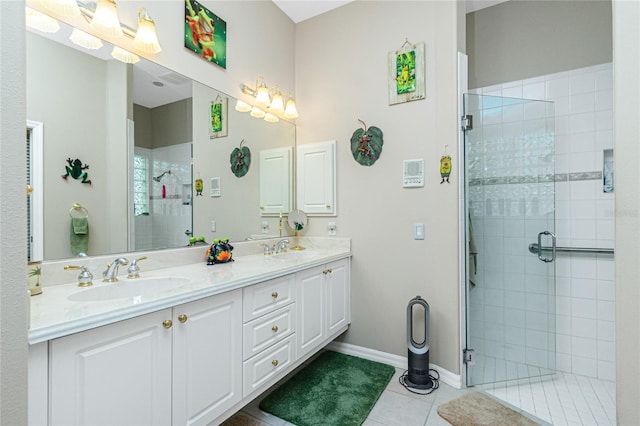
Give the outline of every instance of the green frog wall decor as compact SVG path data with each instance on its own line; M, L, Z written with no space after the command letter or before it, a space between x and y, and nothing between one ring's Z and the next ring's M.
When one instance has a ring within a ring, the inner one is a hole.
M89 169L89 165L84 163L80 160L76 158L75 161L68 157L67 161L68 165L66 167L65 165L66 173L60 176L66 181L69 176L76 180L81 180L82 183L86 183L90 185L92 183L90 179L88 179L88 174L85 170Z

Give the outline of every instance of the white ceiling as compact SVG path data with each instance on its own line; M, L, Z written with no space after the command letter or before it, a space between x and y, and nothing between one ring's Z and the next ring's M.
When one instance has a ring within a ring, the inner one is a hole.
M342 6L349 3L354 0L272 0L281 10L291 18L294 23L298 23L305 20ZM501 3L508 0L466 0L466 12L468 13ZM447 1L465 1L465 0L444 0ZM421 0L424 1L435 1L433 0ZM437 1L444 1L442 0L434 0Z

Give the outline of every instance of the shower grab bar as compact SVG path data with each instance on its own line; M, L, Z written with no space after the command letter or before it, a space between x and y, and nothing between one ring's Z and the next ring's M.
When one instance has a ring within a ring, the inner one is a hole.
M555 252L565 252L584 253L607 254L614 254L614 249L606 248L593 248L571 247L555 247ZM537 254L541 251L552 251L553 247L542 246L540 251L540 246L536 243L531 243L528 247L530 253Z

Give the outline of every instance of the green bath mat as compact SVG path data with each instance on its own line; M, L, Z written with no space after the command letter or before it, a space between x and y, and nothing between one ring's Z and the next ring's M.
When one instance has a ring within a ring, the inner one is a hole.
M299 426L340 426L361 425L365 420L396 370L392 366L330 351L323 353L307 366L261 401L259 408L280 418Z

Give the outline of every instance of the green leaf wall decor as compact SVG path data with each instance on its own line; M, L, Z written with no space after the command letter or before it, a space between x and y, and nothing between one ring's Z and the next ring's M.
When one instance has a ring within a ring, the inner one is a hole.
M355 130L351 138L351 149L354 159L360 164L366 166L370 166L374 164L381 155L383 144L383 133L379 128L374 126L367 128L366 124L361 120L357 119L363 124L363 128L359 128Z

